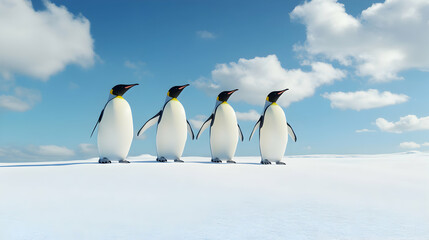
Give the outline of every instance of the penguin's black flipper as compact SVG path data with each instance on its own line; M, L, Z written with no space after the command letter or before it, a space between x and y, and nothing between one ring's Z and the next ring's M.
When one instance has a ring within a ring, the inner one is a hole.
M244 142L244 137L241 129L239 125L240 124L237 124L238 128L239 136L242 142L243 140Z
M90 136L91 138L98 124L101 120L103 116L104 112L104 107L100 114L99 118L96 124L93 129L92 133L91 134Z
M292 139L296 142L297 140L297 138L295 134L293 129L292 128L289 123L287 123L288 129L288 133Z
M249 142L250 141L253 135L257 128L260 128L262 125L263 120L263 116L261 116L255 125L249 138Z
M196 137L197 140L199 137L206 128L212 125L213 117L214 115L212 114L202 125Z
M191 126L188 120L187 121L187 130L190 135L191 135L192 139L193 141L194 139L194 134Z
M138 132L137 135L138 136L139 136L145 131L151 127L155 124L158 123L162 115L162 110L159 112L145 123Z

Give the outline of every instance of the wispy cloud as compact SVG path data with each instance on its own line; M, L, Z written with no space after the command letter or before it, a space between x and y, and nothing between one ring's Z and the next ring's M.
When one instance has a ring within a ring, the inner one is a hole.
M306 72L299 69L284 69L281 64L276 55L269 55L265 57L256 57L252 59L247 59L241 58L236 62L232 62L228 64L218 64L211 73L211 79L201 78L195 81L194 85L210 94L217 92L221 89L232 89L237 88L241 90L234 95L234 100L241 101L256 105L263 105L266 97L269 92L286 88L290 88L277 102L283 106L287 106L293 102L296 102L308 97L312 96L317 88L323 85L330 84L345 77L345 72L335 68L332 65L320 62L316 62L310 63L311 71Z
M314 0L307 1L296 7L290 14L291 18L301 21L306 26L307 38L304 44L295 46L295 50L304 50L312 58L319 55L331 60L336 60L342 65L355 67L357 75L369 76L375 81L381 82L399 79L398 72L410 69L429 70L429 49L427 45L429 38L428 24L429 20L429 2L420 0L398 1L385 1L381 3L375 3L356 17L346 13L344 5L336 0Z
M2 0L0 3L1 12L8 14L0 14L0 35L2 39L0 42L0 74L5 78L9 78L15 73L19 73L38 78L45 81L52 75L64 69L67 64L76 64L86 67L91 66L94 62L95 53L93 49L93 40L90 33L90 24L88 20L80 14L75 16L71 13L63 6L58 6L48 1L43 1L46 9L36 11L32 6L31 1L23 0Z
M146 65L145 63L141 61L136 61L134 62L127 60L124 62L124 66L131 69L139 69L145 66Z
M201 127L204 122L208 117L205 115L196 115L195 117L189 120L189 121L195 129L198 133L198 131Z
M400 120L396 122L390 122L383 118L380 118L376 119L376 124L378 128L382 131L398 133L413 131L428 130L429 130L429 116L427 117L418 118L416 115L408 115L404 117L400 117Z
M146 63L141 61L132 61L126 60L124 63L124 65L125 67L133 70L134 71L134 75L139 79L140 79L144 78L142 77L149 74L149 72L145 69Z
M348 92L340 92L326 93L321 96L328 99L331 101L331 108L338 108L343 110L350 109L358 111L366 109L378 108L391 105L399 104L408 101L409 97L403 94L394 94L390 92L386 91L381 93L375 89L370 89L366 91Z
M364 129L360 129L355 131L357 133L364 133L371 132L375 132L375 130Z
M212 39L216 38L215 34L211 32L204 30L200 30L202 31L197 31L196 34L199 38L206 39Z
M32 145L20 148L14 147L0 147L0 161L43 161L62 160L69 159L76 155L75 151L64 146L52 145L43 145L37 146Z
M238 120L249 121L256 121L260 118L260 114L255 110L252 109L247 112L236 112L236 115Z
M0 108L6 109L6 110L22 112L26 111L30 109L37 103L41 101L41 95L39 91L33 89L29 89L20 87L16 87L14 90L14 94L12 95L0 95Z
M72 150L67 148L68 147L53 145L41 145L43 146L39 146L32 150L33 153L43 156L54 156L65 157L72 156L76 153Z
M97 147L95 145L87 143L82 143L78 145L78 149L80 153L82 153L86 155L97 155L98 153Z

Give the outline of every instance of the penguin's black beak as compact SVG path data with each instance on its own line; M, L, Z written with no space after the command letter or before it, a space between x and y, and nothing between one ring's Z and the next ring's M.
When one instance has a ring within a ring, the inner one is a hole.
M182 90L186 87L190 85L191 84L186 84L184 85L179 87L179 88L177 89Z
M233 89L235 90L231 90L229 93L228 91L228 95L231 95L235 92L239 90L240 89Z
M135 84L131 84L124 87L125 89L129 89L137 85L140 85L137 83Z
M279 90L278 95L281 95L285 92L289 90L290 89L285 89L280 91Z

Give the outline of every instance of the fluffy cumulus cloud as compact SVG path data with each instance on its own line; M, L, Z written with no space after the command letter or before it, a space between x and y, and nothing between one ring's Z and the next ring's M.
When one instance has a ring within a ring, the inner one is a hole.
M327 93L323 94L323 97L329 99L331 102L331 108L350 109L359 111L365 109L377 108L402 103L407 101L409 97L403 94L394 94L390 92L386 91L381 93L375 89L370 89L366 91L348 92L339 92Z
M382 131L398 133L413 131L425 130L429 130L429 116L425 117L419 118L415 115L408 115L404 117L400 117L400 120L396 122L390 122L383 118L380 118L376 119L376 124L378 128Z
M388 81L400 78L398 72L409 69L429 70L429 49L426 45L429 41L429 1L415 0L388 0L382 3L375 3L361 13L359 17L354 17L346 12L344 5L336 0L311 0L296 7L290 14L291 18L305 23L307 34L306 43L295 48L306 51L310 56L321 55L329 59L338 61L342 64L355 66L358 75L369 76L375 81Z
M211 79L201 78L194 82L194 86L204 90L211 95L215 95L221 91L238 88L240 91L235 94L233 100L242 101L256 105L263 105L266 97L271 91L290 88L277 102L283 106L288 106L290 103L299 101L307 97L314 95L316 88L323 85L332 83L345 77L345 73L329 64L318 62L310 63L311 71L304 71L300 69L287 69L283 68L276 55L269 55L265 57L256 57L252 59L247 59L241 58L236 62L232 62L228 64L218 64L211 73Z
M58 6L48 1L43 1L46 8L40 11L35 11L30 0L0 0L0 74L5 78L10 78L14 73L18 73L41 79L45 81L52 75L64 69L67 64L76 64L87 67L93 64L95 54L93 48L93 40L90 33L90 23L84 16L80 15L75 16L62 6Z
M401 144L400 142L400 146L401 148L412 149L416 149L421 147L421 145L417 143L413 142L402 142Z
M7 94L0 95L0 108L6 109L6 110L22 112L26 111L30 109L37 103L41 100L41 96L40 92L36 90L19 87L14 88L14 94L10 95L5 95Z
M259 113L255 110L252 109L247 112L236 112L236 115L238 120L249 121L256 121L260 119L261 114Z

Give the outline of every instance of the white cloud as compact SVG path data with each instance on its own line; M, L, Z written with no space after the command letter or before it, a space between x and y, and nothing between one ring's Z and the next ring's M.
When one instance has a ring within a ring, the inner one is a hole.
M147 135L146 134L142 134L138 136L136 135L135 134L134 139L136 139L143 140L147 138Z
M402 142L401 144L400 142L400 147L402 148L413 149L420 148L421 146L421 145L414 142Z
M196 115L195 117L189 120L189 121L196 130L197 133L199 129L200 129L202 125L208 117L204 115Z
M76 64L86 67L93 65L95 54L93 48L93 40L90 34L90 22L82 15L75 16L71 13L63 6L58 6L48 1L43 1L46 9L39 11L34 10L30 0L0 0L0 74L5 78L10 78L15 73L19 73L38 78L45 81L52 75L64 69L67 64Z
M208 31L204 30L200 31L197 31L196 34L199 38L206 39L213 39L217 37L212 33Z
M78 145L78 148L81 153L89 155L93 155L98 153L97 147L95 145L86 143L82 143Z
M424 142L426 143L421 144L421 146L428 147L429 146L429 142Z
M236 115L238 120L249 121L256 121L260 119L261 114L259 113L255 110L252 109L247 112L236 112Z
M14 91L14 95L0 95L0 108L6 109L8 110L22 112L26 111L30 109L37 103L41 100L41 96L40 92L36 90L19 87L16 87Z
M0 147L0 161L5 161L9 162L18 161L32 161L36 160L40 161L51 160L59 160L70 159L70 157L75 156L75 152L67 147L54 145L45 145L37 146L32 145L20 148L5 146L7 147Z
M223 89L231 89L238 88L240 91L234 94L234 100L242 101L256 105L263 105L266 97L271 91L290 88L277 102L283 106L288 106L291 102L296 102L313 95L317 87L327 84L330 84L345 77L345 73L329 64L318 62L310 63L311 71L305 72L300 69L293 69L287 70L282 67L276 55L269 55L266 57L256 57L252 59L245 59L241 58L237 63L233 62L226 64L217 64L215 68L211 73L211 79L201 78L195 81L194 85L212 95L216 94Z
M336 60L345 65L353 65L358 75L369 76L375 81L388 81L400 78L398 72L409 69L429 70L429 49L427 45L429 38L428 24L429 20L429 1L415 0L389 0L382 3L376 3L365 10L356 18L346 13L344 5L334 0L311 0L296 7L290 14L291 18L300 20L306 25L307 37L305 44L296 46L296 50L304 50L311 56L321 55L331 60Z
M429 116L427 117L418 118L417 116L413 115L408 115L404 117L400 117L400 120L396 122L390 122L383 118L380 118L376 119L376 124L382 131L398 133L406 132L410 131L429 130Z
M375 132L375 130L364 129L360 129L355 131L357 133Z
M65 157L72 156L76 153L72 150L62 146L50 145L41 145L43 146L39 146L34 149L30 150L33 152L38 155L45 156L52 156Z
M390 92L386 91L381 93L375 89L369 89L368 91L346 92L340 92L326 93L321 96L328 99L331 101L331 107L345 110L346 109L350 109L359 111L365 109L369 109L383 107L385 106L399 104L408 101L409 96L402 94L394 94Z

